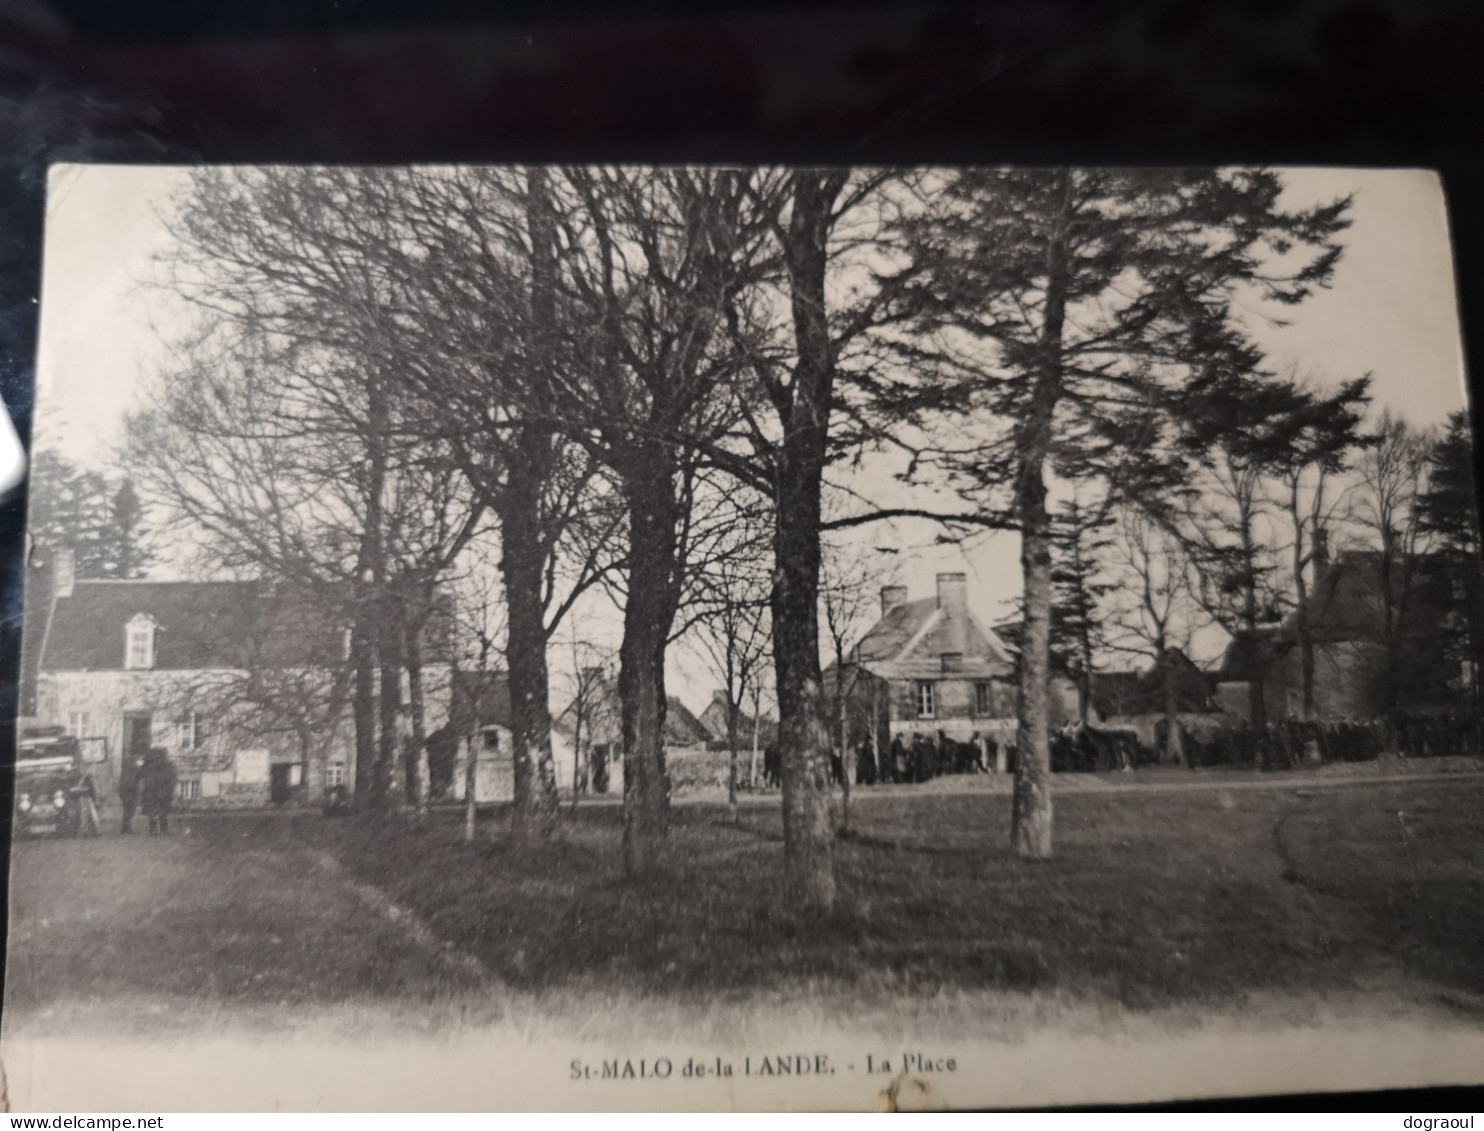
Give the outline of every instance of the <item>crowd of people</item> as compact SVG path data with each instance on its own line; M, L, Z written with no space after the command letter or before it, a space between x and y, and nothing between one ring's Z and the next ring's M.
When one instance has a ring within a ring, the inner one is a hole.
M1252 764L1264 769L1296 768L1308 764L1368 761L1387 754L1410 758L1478 755L1480 748L1479 722L1470 712L1429 715L1405 715L1361 721L1353 720L1316 721L1289 719L1253 726L1244 722L1209 733L1205 738L1185 732L1181 744L1191 766Z
M1369 719L1314 721L1287 719L1254 726L1246 722L1196 731L1181 726L1180 748L1190 768L1248 764L1263 770L1280 770L1327 763L1368 761L1385 755L1408 757L1478 756L1482 748L1480 722L1469 712ZM855 753L854 782L858 785L924 782L943 775L1014 771L1014 740L976 732L965 742L941 733L920 733L894 735L878 757L869 738L861 742ZM1166 761L1164 724L1156 725L1153 743L1142 743L1132 730L1071 723L1051 735L1051 761L1054 772L1101 772L1127 770ZM764 751L764 787L777 788L781 781L781 756L776 744ZM839 749L831 755L831 778L838 785L846 771Z

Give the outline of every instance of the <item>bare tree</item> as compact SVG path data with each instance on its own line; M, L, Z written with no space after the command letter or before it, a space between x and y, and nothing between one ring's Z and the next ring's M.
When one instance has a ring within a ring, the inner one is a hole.
M806 911L828 911L836 897L828 759L833 740L821 671L818 611L822 534L835 525L842 527L887 516L887 512L826 522L822 514L826 470L832 461L880 433L868 427L846 394L853 388L869 388L877 374L863 345L885 308L883 290L872 268L891 208L885 187L899 179L893 172L801 169L782 174L764 171L749 179L746 194L766 220L777 254L775 274L733 297L726 312L730 337L747 363L737 386L747 405L732 433L702 450L717 465L773 502L773 572L770 595L775 691L778 700L786 895L792 905Z
M619 678L625 757L625 868L631 876L651 871L668 830L669 780L664 762L665 656L685 587L697 447L729 432L743 404L735 377L746 362L726 333L725 312L736 295L765 278L773 255L766 220L748 195L749 174L730 170L571 169L554 179L544 203L567 251L559 270L570 301L594 326L592 364L580 380L560 384L554 391L558 414L615 479L627 513L628 554Z
M504 652L507 620L497 565L489 561L488 546L476 541L467 552L463 571L453 581L454 635L452 680L456 697L461 685L466 687L468 718L463 720L451 719L451 723L465 722L468 730L462 735L455 733L454 740L465 744L463 837L466 843L472 843L477 837L477 793L478 753L482 738L479 727L478 704L492 656Z
M1329 537L1349 493L1346 485L1336 481L1348 470L1352 457L1370 441L1361 435L1363 409L1369 398L1369 376L1347 383L1331 396L1299 385L1300 402L1289 420L1286 458L1274 462L1274 500L1286 518L1293 600L1292 620L1300 655L1302 716L1307 719L1315 714L1315 645L1310 604L1310 579L1318 583L1320 566L1328 555Z
M309 773L316 752L332 742L345 717L353 676L338 606L322 604L313 593L284 583L239 582L220 585L215 610L221 619L211 621L212 639L196 641L195 645L226 653L226 662L214 671L177 673L164 698L167 713L187 724L182 729L190 749L203 748L211 735L237 746L285 737L293 739L302 771Z
M870 622L870 614L876 609L879 590L892 579L895 569L876 548L845 545L826 541L823 546L820 592L821 612L834 669L832 692L837 755L841 769L842 803L839 828L848 831L855 769L855 754L849 731L849 705L861 674L860 665L852 660L851 649Z
M556 559L574 524L591 514L592 465L569 445L539 398L572 356L558 317L553 229L532 201L541 195L541 181L503 170L274 169L200 172L181 228L175 286L206 304L210 318L252 328L294 352L329 357L360 378L366 389L364 436L410 433L417 439L418 466L445 466L462 477L475 504L495 514L501 528L503 581L509 610L507 657L512 690L517 836L549 831L557 813L551 758L546 649L552 630L575 599L608 564L604 537L585 538L572 555L575 576L561 578ZM341 465L364 468L370 518L356 573L358 583L379 591L386 581L381 511L393 488L375 444L365 458ZM358 646L388 654L380 666L385 684L401 636L365 632ZM395 711L390 684L381 695L383 736ZM358 680L357 702L370 702L370 680Z
M1357 462L1359 484L1354 496L1353 519L1379 550L1378 574L1383 654L1382 696L1385 710L1392 713L1399 707L1408 620L1416 599L1421 561L1433 538L1422 519L1419 503L1426 493L1434 436L1414 429L1388 409L1383 411L1374 428L1370 443Z
M762 667L767 658L770 641L767 601L767 563L760 552L723 558L702 576L701 611L695 619L690 636L693 647L720 684L726 715L726 738L729 755L728 774L728 803L734 819L738 802L742 714L749 696L753 701L753 740L755 760ZM756 552L765 549L753 538L747 546ZM756 769L754 764L750 777L755 785Z
M188 532L202 568L273 579L315 594L323 606L338 608L352 628L357 738L357 793L383 803L397 794L402 675L409 658L415 666L439 581L483 521L484 510L465 490L457 474L391 427L375 381L364 381L356 368L319 352L291 350L262 339L250 323L217 325L220 341L198 345L176 370L163 376L151 408L129 419L127 444L142 492L176 528ZM380 721L371 720L371 684L380 669Z
M1197 606L1191 580L1192 569L1181 540L1137 509L1127 508L1119 516L1117 537L1113 541L1115 567L1125 572L1129 582L1118 589L1114 609L1105 630L1109 647L1151 659L1159 681L1164 713L1165 741L1160 760L1188 767L1178 723L1177 648L1188 655Z
M585 791L590 765L590 748L603 711L608 690L612 684L612 657L606 650L579 638L575 625L570 628L568 642L571 671L567 674L571 697L564 713L569 716L573 732L573 774L571 807L576 810L581 794Z

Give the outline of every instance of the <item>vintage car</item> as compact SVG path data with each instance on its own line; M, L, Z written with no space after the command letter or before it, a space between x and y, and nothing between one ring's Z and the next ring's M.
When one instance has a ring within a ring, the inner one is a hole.
M24 733L18 745L15 784L15 833L23 837L77 837L83 830L85 800L91 798L91 779L83 765L77 740L62 733L53 733L49 729ZM89 832L96 833L96 824L90 822Z

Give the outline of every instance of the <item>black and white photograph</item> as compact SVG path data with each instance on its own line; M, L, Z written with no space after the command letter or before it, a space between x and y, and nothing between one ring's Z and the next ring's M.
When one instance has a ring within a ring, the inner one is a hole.
M19 1110L908 1109L1096 1104L1484 1083L1484 573L1448 217L1440 178L1429 170L1296 167L56 164L49 173L31 462L3 1039L9 1101Z

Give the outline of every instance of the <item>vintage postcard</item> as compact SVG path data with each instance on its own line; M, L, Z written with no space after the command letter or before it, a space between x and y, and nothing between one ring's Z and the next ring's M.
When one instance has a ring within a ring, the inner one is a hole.
M1480 743L1484 597L1470 427L1442 185L1428 171L1306 168L59 167L50 171L1 1054L13 1110L885 1109L1071 1105L1484 1082L1484 765Z

